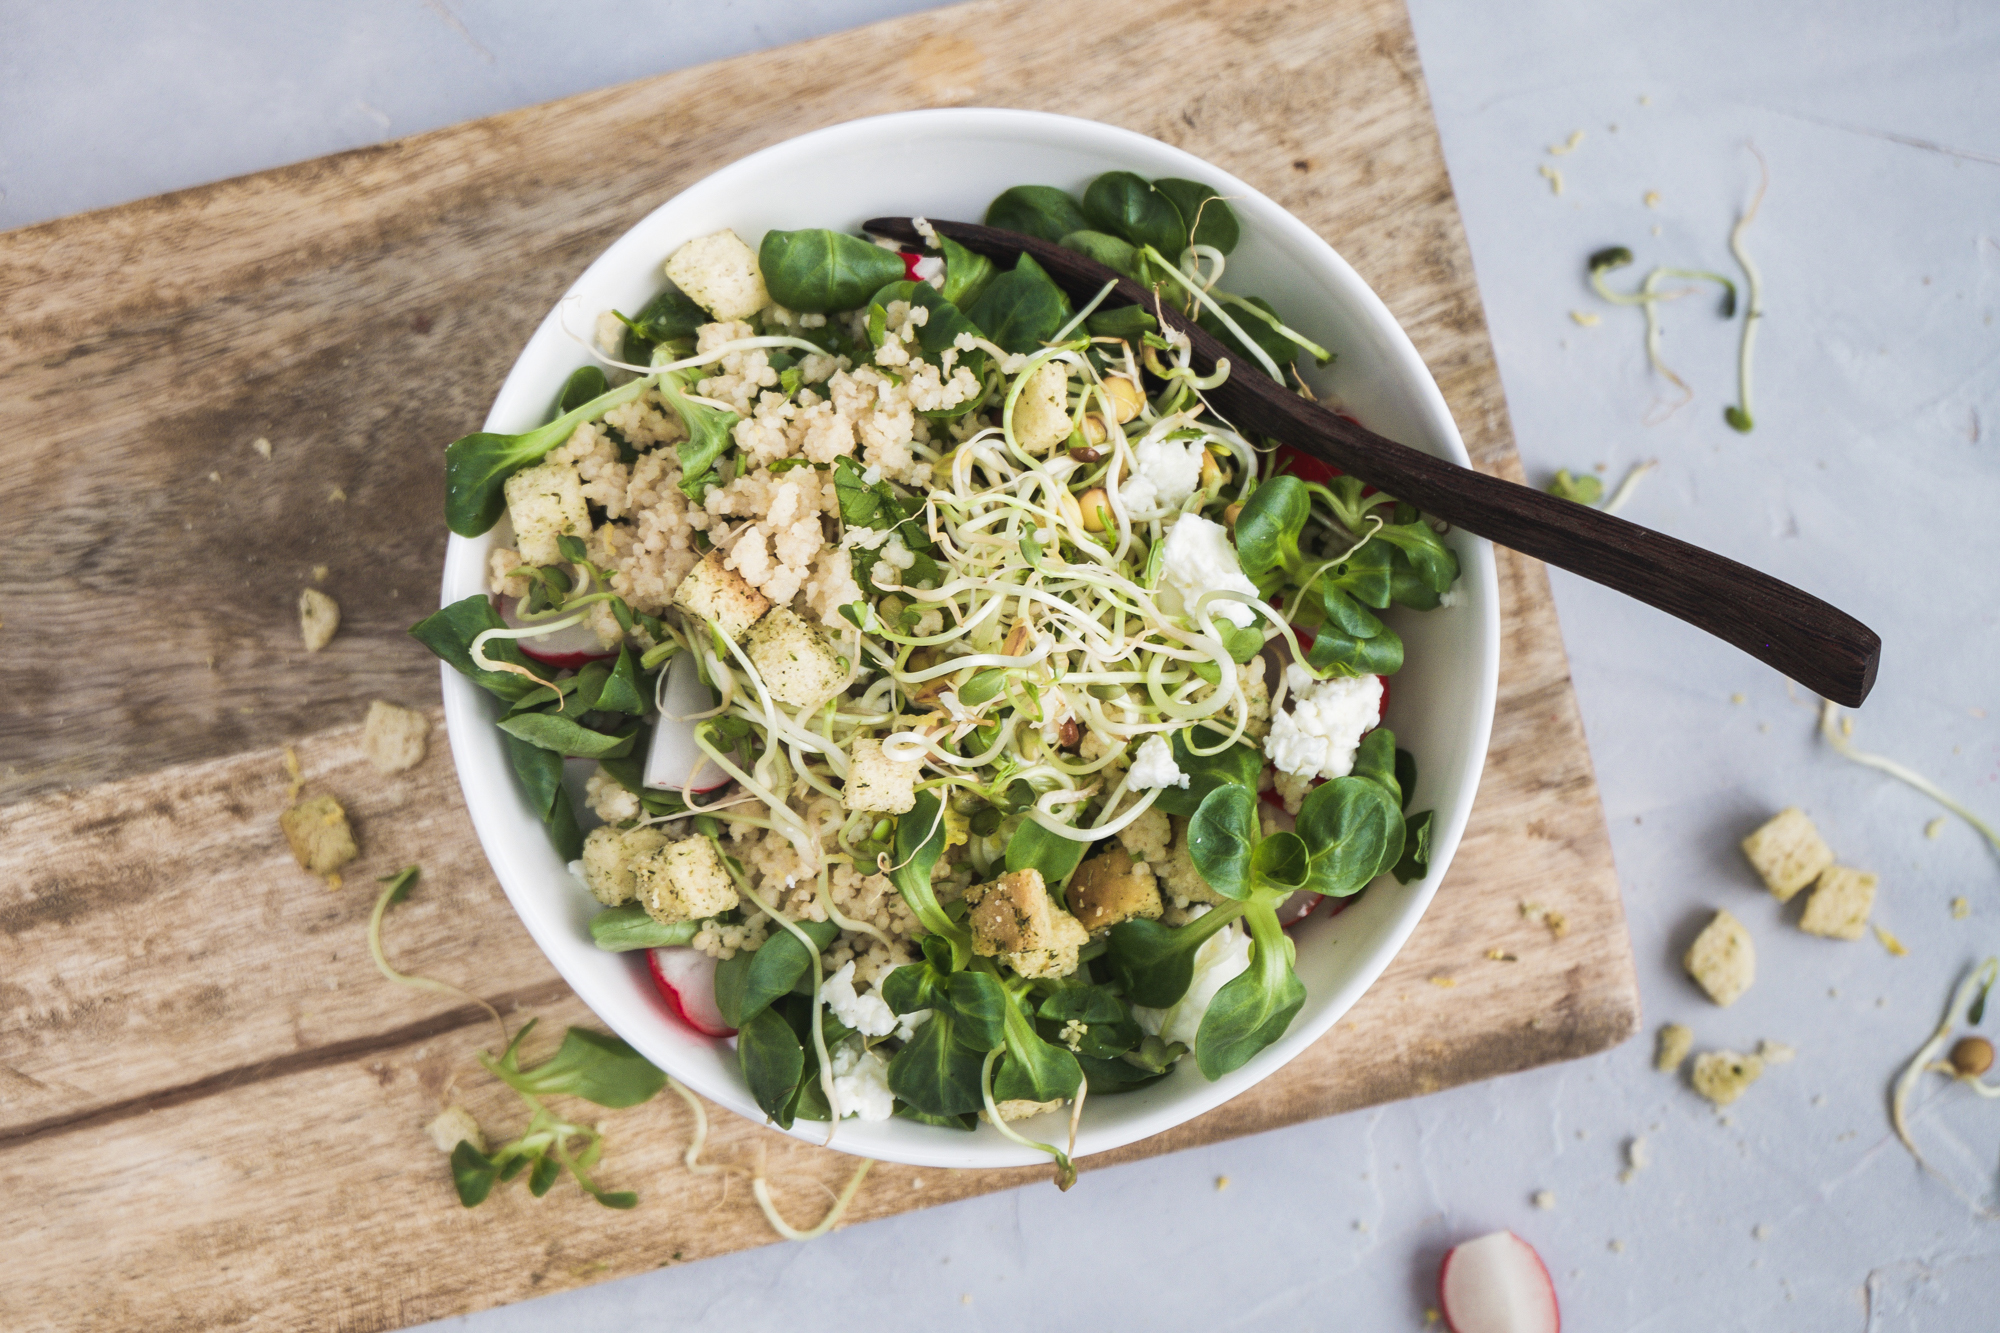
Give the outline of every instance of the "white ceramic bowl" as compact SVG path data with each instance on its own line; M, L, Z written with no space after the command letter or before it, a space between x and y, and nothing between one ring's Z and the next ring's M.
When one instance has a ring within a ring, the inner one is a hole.
M852 227L873 216L899 214L976 221L999 191L1023 183L1054 184L1075 192L1106 169L1198 179L1229 197L1242 222L1242 244L1227 260L1226 287L1269 297L1292 325L1338 354L1335 365L1310 377L1374 430L1460 464L1468 458L1437 385L1383 303L1323 240L1272 201L1218 167L1150 138L1099 123L1019 110L947 109L894 114L837 125L772 146L719 170L656 209L591 264L531 338L501 389L483 429L514 434L542 423L566 376L587 358L563 325L584 333L604 308L637 309L663 285L661 263L683 242L727 226L754 245L767 228ZM1459 845L1482 770L1495 700L1499 631L1495 567L1486 541L1452 533L1463 572L1456 605L1393 620L1407 647L1407 665L1394 679L1388 723L1420 763L1412 809L1436 809L1430 875L1405 887L1386 875L1337 918L1314 918L1297 931L1297 970L1310 996L1285 1037L1239 1070L1212 1084L1186 1059L1171 1077L1136 1092L1090 1100L1076 1147L1080 1156L1106 1151L1176 1126L1243 1092L1323 1036L1379 975L1416 925ZM668 1015L639 956L595 949L586 927L598 904L568 875L514 782L496 726L497 702L446 666L442 683L450 738L468 808L493 868L534 939L592 1011L656 1064L711 1100L756 1121L763 1119L739 1077L731 1045L697 1035ZM849 1152L904 1163L965 1168L1028 1165L1047 1160L983 1126L970 1133L893 1120L841 1123L832 1145ZM447 603L484 591L488 537L449 541L442 597ZM800 1121L792 1133L814 1143L825 1139L826 1125Z

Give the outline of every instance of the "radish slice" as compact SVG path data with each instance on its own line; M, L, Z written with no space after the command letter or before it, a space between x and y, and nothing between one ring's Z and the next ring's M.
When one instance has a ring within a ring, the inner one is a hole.
M1301 892L1290 895L1279 903L1275 909L1278 920L1284 928L1289 929L1303 921L1326 900L1324 896L1316 893Z
M1502 1230L1459 1245L1445 1255L1439 1274L1440 1307L1450 1333L1560 1333L1560 1316L1551 1279L1536 1250L1511 1231Z
M661 697L662 713L655 721L644 770L643 785L649 788L680 791L693 773L693 790L711 791L728 783L728 775L709 761L694 740L695 723L678 720L713 708L714 695L701 681L698 663L690 652L680 652L672 658L666 669L666 682Z
M576 670L593 660L603 660L616 657L616 649L605 651L596 633L585 621L550 633L514 640L522 652L532 659L558 670ZM525 628L532 624L517 617L517 599L495 597L494 601L505 623L511 628Z
M649 970L658 989L678 1018L707 1037L729 1037L736 1032L723 1021L715 999L716 959L690 946L669 946L648 950Z

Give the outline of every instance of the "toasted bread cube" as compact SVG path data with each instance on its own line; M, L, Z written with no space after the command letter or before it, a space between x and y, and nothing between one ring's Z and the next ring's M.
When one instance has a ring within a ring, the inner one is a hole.
M327 876L359 854L349 823L339 802L329 794L299 802L280 816L281 827L293 854L302 868L315 875Z
M340 608L334 599L318 589L308 588L301 592L298 605L303 643L308 653L318 652L328 644L338 629L341 617Z
M817 707L844 686L847 674L827 636L786 607L774 607L750 629L745 651L774 698L783 703L802 708Z
M1002 1121L1011 1123L1058 1110L1067 1104L1063 1098L1046 1101L1036 1101L1028 1099L1010 1099L996 1102L995 1107ZM980 1118L990 1124L993 1117L982 1109L979 1113Z
M524 563L536 566L554 565L562 559L557 538L566 535L587 539L592 528L579 474L573 465L548 461L513 474L504 484L505 502L515 530L516 544Z
M718 321L746 320L771 303L754 251L731 230L727 229L682 244L665 263L665 276Z
M1728 1105L1738 1098L1764 1071L1764 1061L1757 1055L1743 1055L1727 1050L1704 1053L1696 1057L1691 1080L1696 1091L1719 1107Z
M1022 383L1014 408L1012 426L1016 442L1023 451L1032 456L1046 455L1070 435L1071 423L1067 399L1068 381L1066 368L1062 362L1048 361L1039 366Z
M1727 1006L1744 993L1754 981L1755 967L1754 945L1747 929L1726 909L1718 912L1689 948L1683 959L1684 967L1718 1005Z
M1156 868L1164 892L1185 903L1222 904L1226 899L1207 885L1195 867L1188 845L1188 818L1174 815L1171 819L1173 845L1164 865Z
M666 845L668 837L657 828L641 827L623 830L604 824L592 830L585 838L581 858L586 885L597 899L607 906L617 906L631 900L638 892L633 867L639 859Z
M454 1104L438 1114L427 1126L427 1133L439 1151L446 1154L454 1152L458 1142L469 1142L477 1152L485 1153L487 1146L483 1133L470 1112L462 1105Z
M635 896L647 913L661 923L699 920L738 906L739 896L710 838L700 835L664 844L632 860Z
M1655 1068L1663 1072L1676 1072L1685 1060L1693 1045L1693 1033L1688 1027L1674 1022L1663 1026L1658 1033Z
M1118 841L1137 861L1152 862L1165 862L1168 858L1172 832L1168 816L1154 806L1129 824L1117 836Z
M889 814L906 813L915 806L915 784L921 769L921 760L901 761L889 758L879 740L861 739L855 741L850 752L848 773L843 797L850 811Z
M1770 890L1781 902L1787 901L1834 863L1834 855L1808 817L1794 806L1784 810L1743 840L1741 845L1746 856Z
M771 602L738 574L723 567L721 551L711 551L683 579L674 594L674 603L690 614L713 625L731 642L742 643L745 634L771 607Z
M1152 870L1144 863L1135 864L1129 852L1121 845L1090 858L1080 864L1066 892L1072 912L1086 930L1093 933L1135 918L1155 920L1162 915L1163 905Z
M1801 929L1812 934L1851 941L1862 938L1871 912L1878 882L1876 874L1836 864L1827 868L1819 876L1799 922Z
M386 775L409 770L424 759L430 719L424 712L399 707L380 700L373 700L370 705L364 724L362 743L363 753L378 772Z
M1052 901L1038 869L1028 868L1002 875L998 880L967 890L965 900L972 909L967 919L972 933L974 951L983 956L997 956L1023 977L1044 978L1066 976L1076 970L1078 949L1089 940L1089 932L1071 915Z

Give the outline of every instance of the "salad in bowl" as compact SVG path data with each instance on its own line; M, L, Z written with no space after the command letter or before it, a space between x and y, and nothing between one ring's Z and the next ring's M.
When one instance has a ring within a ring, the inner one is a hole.
M478 584L411 631L477 693L520 802L564 870L554 886L605 973L642 974L687 1041L707 1042L755 1113L790 1131L901 1122L931 1139L992 1134L1072 1175L1084 1108L1194 1080L1234 1085L1287 1044L1310 993L1297 965L1302 940L1372 885L1425 883L1439 851L1437 813L1415 802L1424 755L1401 747L1382 714L1410 650L1397 624L1465 601L1460 554L1422 513L1275 442L1239 434L1206 396L1230 375L1270 375L1304 393L1337 353L1289 324L1282 291L1237 288L1229 263L1246 230L1233 183L1115 168L1063 188L1019 183L993 194L983 220L1085 252L1150 290L1156 309L1071 298L1028 256L1003 266L918 223L924 244L902 248L837 225L704 230L655 255L643 301L563 310L574 368L527 430L468 435L447 450L447 520L459 540L478 544ZM1201 322L1233 353L1205 374L1160 316L1168 305Z

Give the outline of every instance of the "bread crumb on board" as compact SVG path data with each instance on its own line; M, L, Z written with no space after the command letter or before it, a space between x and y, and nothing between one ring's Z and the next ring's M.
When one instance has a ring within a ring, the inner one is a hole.
M358 853L344 809L333 796L321 795L297 803L280 815L280 824L292 852L301 867L313 874L334 879L338 868L353 860Z
M454 1104L441 1112L427 1125L426 1131L434 1145L441 1152L450 1155L461 1141L470 1143L475 1150L483 1154L487 1148L485 1136L469 1111L461 1105Z
M268 462L273 457L273 447L271 441L265 437L258 437L252 444L252 449Z
M1536 1192L1531 1196L1531 1201L1534 1207L1541 1210L1553 1210L1556 1205L1556 1197L1552 1191L1544 1189Z
M1704 1053L1696 1057L1691 1080L1696 1091L1719 1107L1730 1105L1764 1072L1764 1062L1761 1056L1724 1050Z
M1683 967L1717 1005L1726 1006L1738 999L1753 984L1755 973L1755 950L1748 930L1727 909L1719 910L1683 956Z
M1647 1143L1643 1136L1634 1136L1627 1140L1625 1147L1626 1166L1621 1172L1619 1178L1621 1183L1630 1183L1638 1173L1650 1164L1650 1155Z
M1971 913L1970 901L1964 896L1958 896L1953 899L1950 905L1952 918L1959 921L1968 918Z
M1758 1054L1767 1066L1789 1063L1795 1059L1797 1054L1796 1048L1786 1043L1765 1039L1760 1043Z
M1895 957L1908 957L1909 951L1895 935L1878 923L1873 923L1872 928L1878 940L1889 954Z
M1684 1061L1691 1050L1694 1038L1691 1029L1678 1023L1669 1023L1661 1027L1658 1034L1655 1068L1662 1072L1676 1072Z
M1800 929L1814 935L1851 941L1860 939L1865 933L1879 880L1875 874L1850 867L1835 865L1826 869L1819 877L1799 922Z
M1834 861L1834 855L1810 819L1796 807L1789 807L1771 819L1741 842L1743 851L1772 894L1783 903L1818 878Z
M305 648L308 653L318 652L326 646L334 636L340 623L341 613L336 600L315 588L307 588L301 592L298 602L301 630Z
M370 705L364 724L362 743L363 753L378 773L388 775L408 770L421 762L425 755L430 719L423 712L404 708L375 699Z
M1569 925L1566 915L1560 911L1540 903L1523 901L1520 906L1520 914L1524 919L1544 925L1555 939L1563 939L1569 931Z

